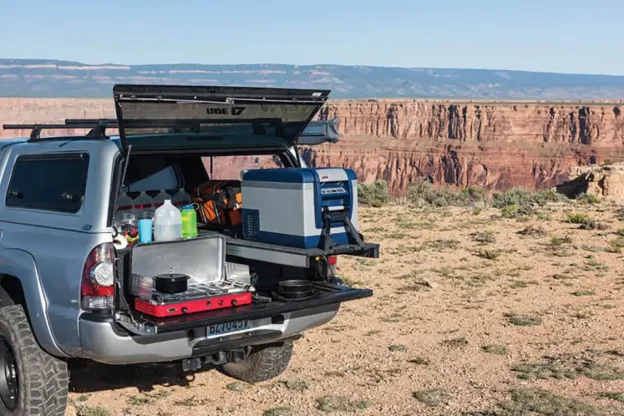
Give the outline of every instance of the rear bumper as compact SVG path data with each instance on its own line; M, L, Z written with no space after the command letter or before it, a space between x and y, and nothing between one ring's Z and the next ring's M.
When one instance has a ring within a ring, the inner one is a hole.
M308 309L283 313L283 322L277 323L269 318L257 319L257 325L253 329L219 338L207 338L205 326L148 336L131 335L115 326L112 318L102 318L83 314L79 322L81 346L80 357L107 364L134 364L172 361L195 357L249 345L256 345L278 341L294 337L304 331L324 324L333 319L339 309L340 303Z

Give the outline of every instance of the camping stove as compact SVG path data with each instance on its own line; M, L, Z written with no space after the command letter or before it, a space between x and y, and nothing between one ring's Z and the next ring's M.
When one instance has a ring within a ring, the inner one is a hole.
M142 313L161 318L208 311L250 304L252 303L253 286L239 282L227 280L211 282L191 283L185 292L173 294L161 293L153 289L149 298L135 298L135 309Z

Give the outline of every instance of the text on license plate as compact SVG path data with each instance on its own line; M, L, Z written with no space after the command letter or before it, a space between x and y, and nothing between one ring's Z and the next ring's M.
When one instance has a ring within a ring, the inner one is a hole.
M208 326L208 336L220 335L246 329L249 327L249 320L237 320L239 321L234 321L212 325Z

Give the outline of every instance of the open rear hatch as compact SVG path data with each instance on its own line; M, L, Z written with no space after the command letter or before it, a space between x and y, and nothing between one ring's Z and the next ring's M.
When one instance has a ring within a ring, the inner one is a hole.
M131 144L133 152L170 151L197 151L244 148L263 150L285 149L296 141L326 101L329 94L329 90L315 90L272 88L176 86L169 85L115 85L113 89L121 144L125 150ZM329 128L319 124L319 128Z

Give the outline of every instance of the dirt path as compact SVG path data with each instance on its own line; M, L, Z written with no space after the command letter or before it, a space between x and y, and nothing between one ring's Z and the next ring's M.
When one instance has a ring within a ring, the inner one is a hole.
M212 370L188 379L175 367L165 366L149 369L99 367L83 368L73 376L72 408L68 414L87 416L122 415L320 415L324 414L391 415L585 415L624 414L624 344L622 340L624 306L621 300L624 238L624 222L616 217L616 207L606 204L577 206L565 204L541 208L539 216L525 221L500 218L500 210L457 208L426 210L398 206L362 210L361 220L366 239L383 243L379 260L340 258L339 270L348 283L375 289L374 297L345 304L333 322L309 332L296 345L292 364L281 378L253 386L238 383ZM567 220L567 213L583 213L600 222L599 229L582 229Z

